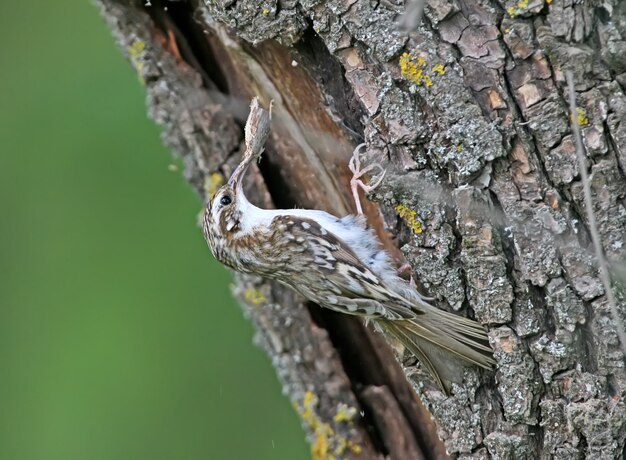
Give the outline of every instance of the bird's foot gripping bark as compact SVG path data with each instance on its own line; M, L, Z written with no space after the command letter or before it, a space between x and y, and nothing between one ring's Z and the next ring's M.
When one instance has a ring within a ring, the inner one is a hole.
M366 194L380 185L385 175L385 169L380 164L376 163L371 164L363 168L361 166L361 153L366 144L362 143L357 146L354 150L348 165L350 170L353 174L350 184L357 211L360 216L363 212L358 193L359 186ZM366 174L378 168L380 176L371 184L365 184L361 178Z

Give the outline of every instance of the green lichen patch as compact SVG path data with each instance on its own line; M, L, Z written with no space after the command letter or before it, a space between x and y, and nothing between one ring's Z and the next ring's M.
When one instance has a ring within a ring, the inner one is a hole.
M589 125L590 121L588 117L587 113L584 108L578 107L576 109L576 120L579 126L585 126Z
M135 68L141 81L144 85L145 81L143 74L145 69L146 43L140 40L135 40L127 49L128 54L130 58L132 64Z
M256 306L263 304L267 302L267 298L262 292L257 289L253 288L247 288L244 293L244 299L249 303Z
M526 12L527 9L529 4L529 0L521 0L515 4L515 6L508 7L507 9L507 13L508 13L510 17L515 17L520 15Z

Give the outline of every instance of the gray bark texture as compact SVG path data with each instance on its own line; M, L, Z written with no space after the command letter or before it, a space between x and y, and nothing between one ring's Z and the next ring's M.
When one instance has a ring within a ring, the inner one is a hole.
M257 329L256 340L266 350L306 430L314 458L411 459L622 459L626 432L626 373L614 318L610 315L590 239L569 114L564 72L572 71L594 205L605 253L610 261L624 263L626 227L626 2L618 0L427 0L419 25L408 31L402 27L416 18L406 16L404 0L188 0L170 1L96 0L102 12L146 88L150 116L163 127L163 140L184 160L186 178L205 200L228 176L240 158L248 101L258 95L266 108L273 99L272 130L263 160L248 178L248 195L260 206L317 208L339 215L352 212L347 163L356 144L366 142L365 165L376 161L388 169L383 183L365 199L365 215L398 263L409 262L421 291L436 298L437 305L477 318L488 330L498 364L493 373L467 369L464 384L455 385L449 397L436 390L413 359L353 318L320 309L280 286L254 277L236 275L235 293ZM618 308L624 318L625 299L618 293Z

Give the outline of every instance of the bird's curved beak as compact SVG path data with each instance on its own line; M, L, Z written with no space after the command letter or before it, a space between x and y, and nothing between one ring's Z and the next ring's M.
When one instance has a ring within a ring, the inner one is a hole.
M250 164L252 159L246 158L237 166L235 170L231 175L228 181L228 185L234 190L240 190L242 186L244 176Z

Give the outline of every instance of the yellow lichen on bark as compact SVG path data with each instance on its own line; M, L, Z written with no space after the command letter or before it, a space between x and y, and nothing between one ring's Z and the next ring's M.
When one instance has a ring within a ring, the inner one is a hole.
M344 454L348 451L358 455L362 450L360 446L347 438L336 433L330 424L321 421L315 410L318 404L319 400L310 390L305 393L301 406L294 402L294 407L302 419L309 427L313 434L314 439L311 444L311 452L313 460L335 460L339 458L343 458ZM352 423L352 420L357 411L356 409L341 403L333 419L335 423Z
M417 215L416 211L403 204L399 204L395 206L395 210L397 211L399 216L400 216L413 232L417 234L422 233L423 230L421 222L417 219Z

